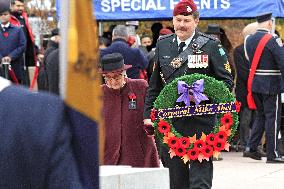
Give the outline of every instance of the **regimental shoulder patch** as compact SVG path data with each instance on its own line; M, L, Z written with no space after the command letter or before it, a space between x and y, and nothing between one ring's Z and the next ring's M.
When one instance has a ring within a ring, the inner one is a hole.
M225 70L229 72L230 74L231 72L231 67L228 61L224 64L224 66Z
M220 55L222 56L226 54L223 48L221 47L220 46L219 51Z
M277 38L276 41L280 47L283 47L283 44L281 38Z

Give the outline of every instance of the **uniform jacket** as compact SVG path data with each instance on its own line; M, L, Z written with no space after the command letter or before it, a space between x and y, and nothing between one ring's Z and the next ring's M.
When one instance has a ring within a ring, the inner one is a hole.
M27 30L27 35L25 36L27 41L27 48L25 54L25 65L28 66L35 66L35 63L37 59L35 49L35 41L31 26L30 25L28 19L27 13L23 12L21 16L24 20L25 22L25 26ZM14 25L20 27L21 27L21 24L19 20L13 15L11 15L11 17L10 22Z
M230 71L230 67L224 50L220 44L216 39L196 31L194 36L191 42L188 46L188 48L192 48L196 50L192 53L195 55L201 55L208 57L207 66L203 68L188 68L188 60L185 61L180 67L175 69L171 65L172 60L178 56L178 50L177 37L175 34L169 35L165 37L158 41L156 48L155 54L157 62L157 65L153 73L149 84L149 88L147 94L145 105L144 117L149 118L153 103L158 95L165 85L169 83L176 78L185 75L189 75L194 73L198 73L207 75L215 78L226 83L229 88L231 88L233 84L232 77ZM201 132L207 133L211 132L214 123L215 115L206 116L195 116L190 118L186 117L172 120L176 130L180 132L186 136L192 136L196 133L198 137ZM202 41L207 41L203 46L195 44L198 38ZM195 48L198 46L199 49Z
M49 46L46 50L44 54L44 58L42 63L41 61L40 69L39 70L39 74L37 79L38 87L39 90L44 90L48 91L49 90L48 81L46 66L46 62L47 58L54 50L58 49L59 44L55 42L50 40L48 46Z
M247 102L247 92L248 94L247 87L247 83L249 72L250 67L249 62L245 57L244 44L241 44L235 48L233 53L234 57L234 61L236 68L237 77L236 84L235 93L236 91L236 98L240 103L241 101L242 106L248 107Z
M46 72L48 80L48 91L55 94L59 95L59 49L56 49L50 53L46 59Z
M6 56L10 56L12 60L11 65L18 79L22 79L24 70L23 63L23 55L25 51L26 47L26 39L24 35L24 32L20 28L10 24L9 28L5 31L1 28L0 43L0 59L1 59ZM8 36L6 38L4 35L5 32L8 32Z
M153 138L146 136L146 135L143 129L143 107L147 84L145 80L137 80L127 79L126 85L121 90L114 90L109 88L105 85L102 86L104 95L103 100L103 110L105 125L105 136L106 134L105 146L104 163L107 165L129 165L135 167L159 167L158 159L156 147L155 147ZM133 110L129 109L129 93L134 93L136 97L136 101L137 109Z
M264 49L262 54L253 80L252 87L252 91L256 93L269 94L278 94L284 92L284 53L284 48L277 43L278 37L274 37L269 40ZM248 56L250 61L250 66L253 59L254 54L260 40L268 31L262 29L258 29L256 33L248 37L246 41L246 48Z
M65 110L63 102L54 97L39 93L33 94L23 89L13 86L8 86L0 92L1 101L0 102L0 182L0 188L27 189L61 189L65 188L72 189L81 189L82 187L78 172L77 166L71 145L71 128L64 112Z
M141 50L137 48L133 48L129 47L129 46L125 40L121 39L115 39L110 46L105 49L101 50L101 57L102 57L107 54L116 53L114 52L121 53L124 59L124 63L130 65L132 65L132 68L128 69L127 72L127 76L130 78L134 79L138 79L140 70L145 70L148 64L148 60L147 59L141 51Z

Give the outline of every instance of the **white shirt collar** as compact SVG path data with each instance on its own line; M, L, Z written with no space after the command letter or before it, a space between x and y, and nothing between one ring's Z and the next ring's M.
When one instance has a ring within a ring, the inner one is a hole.
M3 28L6 27L6 28L10 26L10 22L8 22L8 23L4 25L5 24L1 24L2 29Z
M184 43L186 44L183 49L186 49L191 42L195 34L195 31L194 31L191 37L187 39L184 41L182 42L186 42ZM179 47L179 45L182 41L177 37L177 41L178 45Z
M257 28L257 30L263 30L269 32L267 33L271 33L271 31L265 28Z
M8 80L2 77L0 77L0 92L5 88L9 86L10 84L11 86L11 82Z

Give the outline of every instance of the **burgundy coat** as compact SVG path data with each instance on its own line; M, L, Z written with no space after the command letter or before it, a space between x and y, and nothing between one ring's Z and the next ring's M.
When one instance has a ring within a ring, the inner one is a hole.
M145 80L135 79L127 79L124 88L117 90L111 89L104 85L102 86L104 95L103 98L103 109L105 125L105 133L106 137L105 144L104 165L129 165L135 167L159 167L157 150L154 141L153 137L148 137L143 130L143 117L144 101L147 87L147 83ZM129 110L129 95L131 92L135 94L137 110Z

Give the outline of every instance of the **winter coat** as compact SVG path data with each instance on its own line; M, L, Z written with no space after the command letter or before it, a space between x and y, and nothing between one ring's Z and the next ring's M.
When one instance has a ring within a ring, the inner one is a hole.
M109 88L105 85L102 86L104 95L103 98L103 110L105 125L105 134L106 138L105 143L104 164L109 165L129 165L135 167L158 167L159 165L156 147L153 138L146 135L143 129L143 112L145 95L147 87L147 82L139 79L127 79L125 85L122 89L116 90ZM129 110L129 103L130 101L129 94L133 93L136 97L136 110Z

